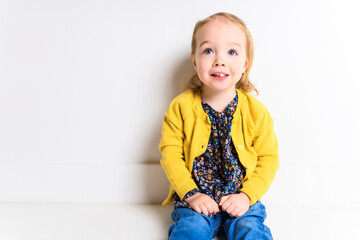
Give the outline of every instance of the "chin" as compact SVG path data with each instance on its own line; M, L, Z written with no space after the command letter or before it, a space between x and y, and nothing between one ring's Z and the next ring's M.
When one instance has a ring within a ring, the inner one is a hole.
M219 85L221 86L217 85L213 85L212 88L213 90L220 91L224 91L235 88L235 86L231 85Z

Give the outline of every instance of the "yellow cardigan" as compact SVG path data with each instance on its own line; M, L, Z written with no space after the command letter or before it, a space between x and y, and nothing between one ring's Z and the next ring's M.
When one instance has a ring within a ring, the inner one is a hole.
M211 131L211 123L209 117L203 110L201 102L201 93L197 91L187 90L175 98L171 103L169 108L166 112L163 121L162 132L162 136L159 147L162 154L161 164L170 182L170 191L168 196L162 205L172 205L172 196L176 192L182 200L184 195L191 190L198 187L192 177L193 162L196 157L201 155L206 151ZM279 165L278 142L273 129L273 121L269 113L263 104L250 94L242 90L237 90L238 94L238 104L232 121L231 136L241 163L246 168L246 174L240 191L245 193L249 196L251 206L263 197L269 188L274 178Z

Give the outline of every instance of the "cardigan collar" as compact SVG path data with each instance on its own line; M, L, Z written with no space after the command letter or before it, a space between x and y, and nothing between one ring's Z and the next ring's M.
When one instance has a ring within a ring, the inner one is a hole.
M238 103L235 111L233 117L233 122L234 120L236 122L240 120L241 116L241 110L243 106L246 101L246 97L242 89L236 89L236 90L238 94ZM200 118L201 118L210 124L211 124L211 122L208 116L203 109L201 102L201 91L195 91L195 106L196 110L199 114Z

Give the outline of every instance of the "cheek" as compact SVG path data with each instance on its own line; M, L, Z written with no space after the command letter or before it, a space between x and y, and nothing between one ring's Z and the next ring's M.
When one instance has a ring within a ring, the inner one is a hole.
M242 69L243 68L245 63L245 59L246 61L245 56L241 56L237 61L237 62L239 65L239 67L240 65Z
M245 68L246 60L247 60L245 56L241 59L241 64L242 68Z
M198 65L197 69L199 74L203 74L208 72L209 68L209 65L206 60L202 59L199 62L198 60Z
M232 64L232 70L235 72L241 72L241 74L244 70L245 66L245 59L242 58L240 59Z

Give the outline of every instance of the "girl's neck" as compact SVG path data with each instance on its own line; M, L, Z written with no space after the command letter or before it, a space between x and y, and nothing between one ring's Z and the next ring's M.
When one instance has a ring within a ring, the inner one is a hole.
M203 88L202 93L202 100L203 102L208 104L214 109L219 112L220 112L224 111L228 104L234 99L236 95L236 91L235 89L231 89L224 91L211 91L213 90L207 88Z

